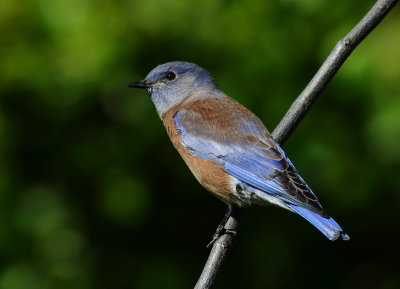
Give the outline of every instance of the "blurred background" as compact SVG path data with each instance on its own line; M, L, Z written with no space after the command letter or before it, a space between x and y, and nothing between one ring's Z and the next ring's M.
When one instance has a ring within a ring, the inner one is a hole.
M0 7L0 289L127 288L191 288L195 283L209 254L205 247L225 212L225 205L205 191L196 181L173 148L149 98L145 91L127 89L127 83L140 80L157 64L175 60L193 61L212 73L223 90L256 113L272 131L295 98L305 86L338 40L356 24L375 1L282 0L278 1L170 0L125 1L61 0L1 0ZM245 212L240 228L238 241L217 280L214 288L400 288L399 260L400 180L400 10L398 6L355 51L321 96L305 119L283 147L326 208L352 238L350 242L331 242L302 218L276 207L254 208Z

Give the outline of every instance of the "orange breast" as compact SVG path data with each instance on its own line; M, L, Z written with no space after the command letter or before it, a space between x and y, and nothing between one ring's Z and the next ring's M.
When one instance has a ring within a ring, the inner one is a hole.
M182 144L180 135L179 135L174 122L173 117L178 108L170 110L163 115L163 121L169 136L174 146L180 154L189 168L201 185L221 199L225 202L231 203L231 176L225 172L222 168L218 166L211 160L202 159L191 155Z

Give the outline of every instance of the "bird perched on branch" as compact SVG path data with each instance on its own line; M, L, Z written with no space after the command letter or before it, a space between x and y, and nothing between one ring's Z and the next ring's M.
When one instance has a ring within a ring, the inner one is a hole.
M214 241L225 232L224 225L235 208L259 204L272 203L300 215L307 220L331 240L342 239L348 241L349 237L341 228L325 211L314 194L260 120L253 113L221 91L209 73L204 69L192 63L175 61L160 65L153 69L143 81L131 83L129 87L142 88L147 89L172 142L198 181L208 190L228 205L228 211L214 235Z

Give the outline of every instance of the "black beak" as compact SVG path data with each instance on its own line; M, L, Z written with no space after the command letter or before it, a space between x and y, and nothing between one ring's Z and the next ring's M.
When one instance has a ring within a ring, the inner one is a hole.
M150 84L145 82L146 81L137 81L139 82L134 82L129 84L128 87L135 88L149 88L150 86Z

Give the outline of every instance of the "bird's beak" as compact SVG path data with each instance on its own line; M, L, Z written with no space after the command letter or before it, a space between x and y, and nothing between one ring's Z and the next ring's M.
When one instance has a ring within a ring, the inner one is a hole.
M134 82L129 84L128 87L135 88L150 88L150 86L151 84L145 81L137 81L139 82Z

